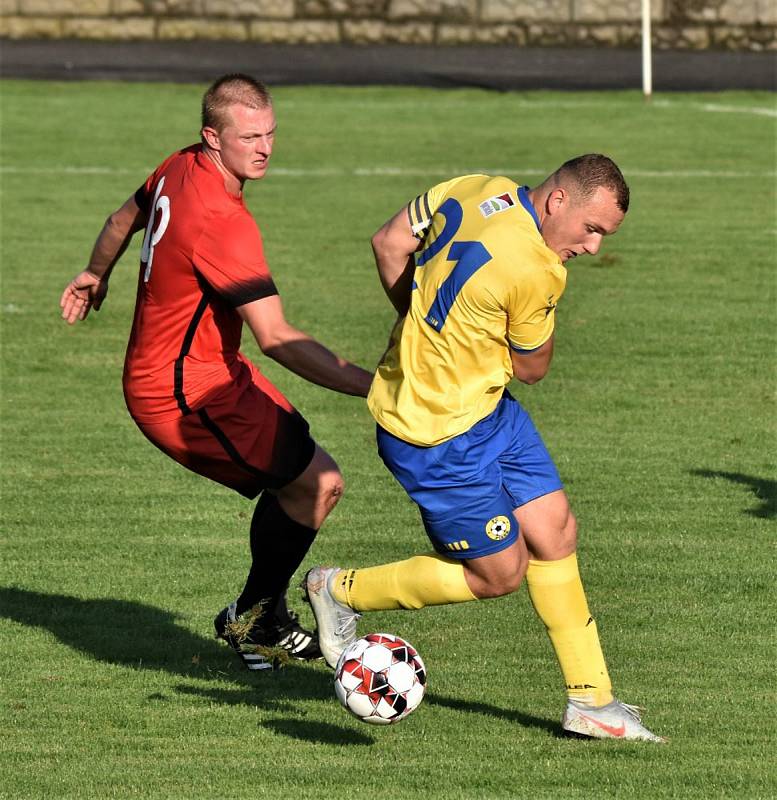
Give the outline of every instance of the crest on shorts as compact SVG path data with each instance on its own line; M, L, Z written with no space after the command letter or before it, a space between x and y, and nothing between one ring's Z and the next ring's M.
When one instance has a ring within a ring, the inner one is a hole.
M493 518L486 524L486 533L489 538L495 541L500 541L506 538L510 534L511 526L509 519L505 516L500 515Z

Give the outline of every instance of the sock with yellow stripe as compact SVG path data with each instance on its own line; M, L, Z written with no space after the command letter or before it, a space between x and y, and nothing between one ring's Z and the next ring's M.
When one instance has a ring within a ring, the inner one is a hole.
M345 569L337 574L333 582L333 592L335 599L357 611L408 609L418 609L425 606L464 602L477 599L467 584L463 566L461 562L432 553L418 556L402 561L360 569Z
M557 656L565 681L569 698L593 707L605 705L613 700L611 683L600 644L596 624L590 614L578 569L576 553L563 559L554 561L529 561L526 578L531 599L536 612L545 625Z

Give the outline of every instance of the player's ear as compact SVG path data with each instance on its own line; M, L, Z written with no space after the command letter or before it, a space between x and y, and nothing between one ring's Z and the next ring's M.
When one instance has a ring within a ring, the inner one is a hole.
M207 126L202 128L201 135L203 141L211 150L220 150L220 137L218 132L212 127Z
M551 191L546 200L546 211L548 215L552 215L562 208L569 200L569 193L561 187L557 187Z

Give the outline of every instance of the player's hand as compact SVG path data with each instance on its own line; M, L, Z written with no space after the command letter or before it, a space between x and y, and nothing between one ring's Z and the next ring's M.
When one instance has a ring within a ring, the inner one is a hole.
M84 320L92 308L98 311L108 291L108 282L88 270L84 270L76 276L66 287L62 294L60 301L60 307L62 311L62 317L68 324L72 324L79 320Z

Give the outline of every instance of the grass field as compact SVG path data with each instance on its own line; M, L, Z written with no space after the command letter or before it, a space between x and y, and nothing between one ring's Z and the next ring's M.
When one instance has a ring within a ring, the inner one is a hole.
M139 241L116 270L104 309L70 330L58 318L61 287L84 263L102 222L170 151L196 140L200 86L7 82L2 83L2 530L0 541L0 798L597 798L769 798L777 796L774 723L775 692L776 336L775 97L765 94L668 95L645 105L638 93L491 93L473 90L290 88L275 91L279 129L271 174L246 192L290 320L364 366L377 362L393 319L370 262L369 235L416 193L453 174L489 170L532 184L566 158L589 150L607 152L620 163L632 188L632 208L621 230L596 258L573 261L558 318L556 357L548 378L534 387L515 387L556 459L581 525L581 567L619 697L646 706L647 725L672 740L665 746L574 741L558 735L564 690L552 650L524 592L497 601L370 616L361 629L395 631L417 645L429 668L429 692L419 711L397 727L375 729L348 717L335 701L324 665L294 666L272 675L250 675L211 636L212 616L240 590L247 569L249 502L168 462L138 434L124 408L119 379L134 299ZM326 392L285 373L247 342L244 347L311 420L315 437L339 460L348 491L305 562L363 565L404 557L428 547L414 508L377 459L370 417L361 401Z

